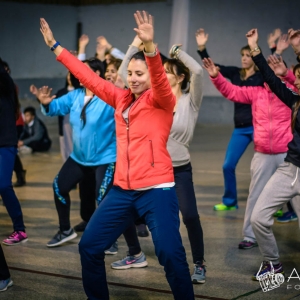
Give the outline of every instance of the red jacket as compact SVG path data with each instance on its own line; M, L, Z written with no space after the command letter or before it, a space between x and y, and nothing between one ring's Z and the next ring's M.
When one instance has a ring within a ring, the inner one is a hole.
M64 49L57 59L69 69L72 74L79 79L82 84L101 99L116 109L115 114L117 142L117 158L114 185L117 185L124 189L136 189L174 181L173 169L171 159L167 150L166 146L173 120L173 109L176 103L176 99L172 92L163 67L159 53L153 57L146 57L152 88L145 91L134 103L129 112L129 125L128 127L121 113L134 101L134 96L130 90L123 90L116 87L111 83L104 80L66 50Z
M235 102L243 103L252 105L252 109L254 132L254 147L255 151L268 154L273 154L284 153L288 151L287 144L292 140L291 119L291 109L282 102L269 88L267 84L263 87L241 87L234 85L229 82L220 74L215 78L211 78L212 82L225 98ZM284 80L287 81L286 85L290 88L294 88L293 84L295 77L290 70Z

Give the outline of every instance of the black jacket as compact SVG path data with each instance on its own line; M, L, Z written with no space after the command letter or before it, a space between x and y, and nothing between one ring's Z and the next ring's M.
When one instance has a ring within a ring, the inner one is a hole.
M240 74L241 68L236 67L232 66L226 66L215 64L220 68L220 72L224 77L229 79L232 84L240 86L263 86L264 82L261 73L257 72L245 80L242 80ZM251 105L238 103L234 103L234 123L236 128L252 126L252 114ZM201 59L210 57L209 56L206 49L202 51L197 51L201 58Z
M18 103L15 86L13 81L9 75L4 68L0 58L0 147L8 147L17 146L18 139L17 139L16 116L16 107Z
M269 66L263 55L261 53L254 57L253 56L253 60L259 69L262 75L264 80L269 86L276 96L290 108L293 110L294 106L296 102L300 101L300 96L296 93L290 89L277 77ZM292 141L288 145L288 151L286 156L285 161L290 162L300 168L300 111L298 110Z

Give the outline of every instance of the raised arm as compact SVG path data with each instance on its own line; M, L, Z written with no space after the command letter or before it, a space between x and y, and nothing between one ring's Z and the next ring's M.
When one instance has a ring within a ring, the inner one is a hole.
M252 104L254 96L256 98L257 90L262 87L241 87L234 85L226 80L220 73L218 69L210 58L203 60L204 65L203 65L209 74L212 82L222 95L229 100L240 103L248 104Z
M53 51L57 56L57 60L63 64L74 76L78 78L83 85L90 90L101 99L113 107L116 108L119 98L128 93L128 92L117 88L113 84L108 82L101 78L87 66L71 54L65 49L62 46L58 45L48 24L44 19L41 19L41 27L40 29L44 37L46 44L53 49Z
M83 34L79 39L78 55L77 58L82 61L86 59L86 46L88 45L89 41L89 37L85 34Z
M268 64L261 52L257 44L258 40L258 34L257 29L252 29L245 35L248 39L248 43L251 49L252 53L252 57L254 62L259 69L263 77L264 81L268 84L270 88L276 95L279 99L285 103L288 107L292 108L295 102L299 101L299 95L288 88L286 86L275 74Z
M278 28L273 31L273 32L268 35L267 42L272 54L276 51L276 42L280 36L281 34L281 30Z
M289 42L291 45L294 51L297 56L297 60L300 64L300 30L289 29L288 34L288 38Z
M178 47L180 45L175 45L171 48L170 53L171 57L173 56L180 60L190 71L192 73L190 81L190 90L191 100L194 108L197 112L199 110L202 102L203 94L203 69L200 64L185 52Z
M153 41L154 35L153 20L152 16L143 11L143 15L141 12L137 11L134 15L138 28L134 29L142 42L143 42L146 61L150 75L151 87L152 92L154 105L167 110L173 111L176 101L175 97L173 94L165 72L164 68L162 64L161 58L158 52L155 48Z
M118 70L118 73L125 84L127 86L128 86L127 77L127 71L128 65L132 56L136 53L140 51L138 47L142 42L137 35L134 39L133 41L129 47L121 64Z

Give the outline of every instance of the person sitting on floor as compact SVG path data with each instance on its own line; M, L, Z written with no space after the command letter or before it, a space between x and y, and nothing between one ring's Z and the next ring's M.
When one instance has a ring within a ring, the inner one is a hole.
M50 150L51 145L51 141L48 135L47 129L44 123L36 116L36 112L34 107L27 107L24 111L24 119L25 125L23 131L18 142L19 152L22 153L41 152Z

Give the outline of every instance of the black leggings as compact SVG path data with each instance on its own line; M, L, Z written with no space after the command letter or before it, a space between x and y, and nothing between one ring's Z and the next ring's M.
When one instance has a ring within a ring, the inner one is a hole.
M58 213L60 228L61 231L65 231L70 229L70 207L71 203L69 193L78 182L80 185L81 215L82 219L87 223L95 210L95 200L101 201L107 193L111 187L113 182L114 168L114 163L96 166L83 166L76 162L70 157L69 157L54 180L53 184L55 204Z
M1 245L0 246L0 280L5 280L9 278L10 278L10 274L5 258Z
M179 208L182 214L184 224L186 225L187 230L192 252L193 262L202 264L204 260L204 248L203 233L197 208L197 204L194 189L192 175L192 168L190 162L186 165L174 168L175 184L176 192L179 203ZM136 230L133 222L130 227L124 232L124 236L129 247L129 254L132 255L138 254L141 250L138 240Z

